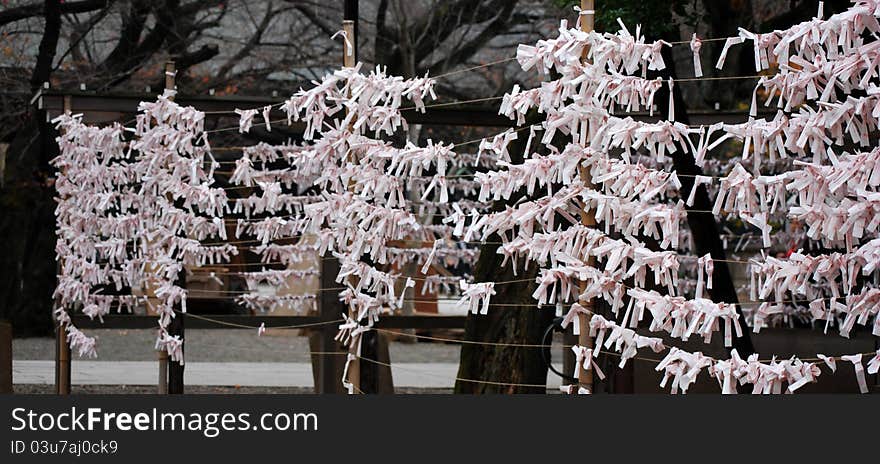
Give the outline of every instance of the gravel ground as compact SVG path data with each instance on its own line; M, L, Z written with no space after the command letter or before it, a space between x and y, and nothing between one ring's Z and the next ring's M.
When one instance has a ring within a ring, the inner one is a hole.
M258 337L255 330L199 330L193 329L186 332L186 360L202 362L309 362L308 338L292 331L270 331ZM147 361L156 359L156 353L153 349L155 340L155 331L147 329L137 330L101 329L87 332L98 337L98 360L113 361ZM389 348L391 361L399 363L418 362L459 362L460 345L439 343L409 343L392 341ZM13 358L17 360L54 360L55 339L51 338L22 338L13 340Z

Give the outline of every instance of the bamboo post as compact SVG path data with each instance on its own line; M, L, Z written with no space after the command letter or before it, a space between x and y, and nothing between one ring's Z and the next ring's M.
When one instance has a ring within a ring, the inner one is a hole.
M166 350L160 350L158 353L159 370L158 375L158 394L165 394L169 393L168 384L168 373L169 369L168 354ZM164 88L167 90L173 90L175 86L176 69L174 61L166 61L164 69L165 83ZM151 288L150 293L154 293ZM154 300L155 301L154 295L152 295Z
M581 30L585 32L590 32L594 30L595 4L594 0L581 0L579 22ZM578 314L579 324L581 329L578 338L578 345L588 348L593 348L593 341L589 334L590 314ZM580 387L584 387L592 392L593 386L592 369L579 369L578 383ZM586 226L591 227L596 226L595 212L591 210L581 209L581 223ZM579 165L580 178L587 187L592 187L592 179L588 168ZM579 302L587 311L593 311L595 307L594 300ZM587 266L595 266L595 259L591 255L587 260ZM580 282L580 294L586 290L586 282ZM585 48L583 59L587 60L588 49ZM588 131L588 125L583 123L582 131Z
M63 395L68 395L71 391L71 354L65 326L59 322L56 323L56 394ZM67 95L63 97L63 110L66 115L72 113L71 96Z
M0 320L0 394L9 394L13 393L13 372L12 349L12 327L10 322L5 320Z

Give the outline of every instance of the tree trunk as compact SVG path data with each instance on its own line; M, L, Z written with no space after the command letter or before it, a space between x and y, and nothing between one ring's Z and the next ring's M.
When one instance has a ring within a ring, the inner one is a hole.
M510 347L464 344L461 349L461 360L454 393L544 393L548 370L543 361L540 348ZM544 332L553 319L554 311L535 307L491 306L488 315L469 315L465 327L465 339L484 342L524 344L540 344ZM475 275L477 281L503 281L533 278L536 273L534 264L528 273L521 272L515 277L509 265L501 269L501 257L496 253L497 245L487 245L482 248ZM497 285L495 294L491 300L491 304L535 304L531 295L537 285L533 282ZM486 383L481 382L540 385L532 387Z
M712 38L737 36L739 27L753 29L753 12L751 0L704 0L708 30L705 36ZM716 70L715 65L724 45L724 41L703 44L703 57L711 56L712 58L703 62L704 72L708 75L749 75L755 73L752 48L748 46L734 46L730 50L723 70ZM726 81L708 81L700 84L703 90L702 94L710 107L718 102L723 109L730 109L743 100L742 96L750 82ZM679 104L677 110L684 107ZM672 40L680 40L679 36Z
M502 267L502 256L497 253L498 245L482 245L479 259L474 270L476 282L499 282L530 279L527 283L503 284L495 286L496 295L492 296L488 315L469 315L465 327L465 339L472 341L520 344L540 344L545 330L551 323L555 314L554 310L523 306L493 306L498 305L535 305L535 300L531 296L535 289L536 266L532 263L526 272L522 263L517 263L518 274L514 275L511 265ZM460 365L454 393L545 393L548 370L544 363L540 349L527 347L505 347L486 345L463 344L461 351ZM519 138L511 142L508 148L513 163L523 163L526 136L521 134ZM517 202L521 196L514 195L508 202L496 202L493 209L499 211ZM530 387L510 385L500 385L480 382L539 385ZM527 122L531 125L537 121L533 114ZM493 236L487 241L498 242L500 237Z
M3 303L0 309L0 317L11 321L17 334L32 335L44 335L52 331L52 294L56 281L56 266L54 258L55 236L53 171L49 162L58 152L54 138L55 132L51 124L47 122L44 110L30 113L8 149L7 176L0 197L5 212L0 216L0 236L5 237L0 254L0 290ZM46 0L44 7L45 26L34 71L31 78L31 87L34 92L49 79L59 37L61 24L61 0Z
M690 210L709 211L713 206L705 186L701 185L696 193L693 207L686 207L689 212L687 219L693 239L694 251L699 257L708 253L715 259L713 277L713 289L708 291L713 302L738 303L738 298L731 274L727 263L719 260L726 260L726 253L714 215L707 213L690 212ZM678 174L683 175L679 179L682 185L681 196L686 199L689 195L695 180L693 176L702 174L702 170L696 164L692 155L680 152L671 154L674 168ZM743 337L734 337L733 346L741 356L745 357L753 353L754 349L748 330L743 330ZM674 100L676 121L689 125L689 119L681 92L675 91ZM663 59L668 65L662 77L676 79L676 74L672 53L668 47L663 47ZM668 114L668 90L665 85L657 95L658 113L663 117ZM742 327L746 327L744 315L739 310L739 321Z

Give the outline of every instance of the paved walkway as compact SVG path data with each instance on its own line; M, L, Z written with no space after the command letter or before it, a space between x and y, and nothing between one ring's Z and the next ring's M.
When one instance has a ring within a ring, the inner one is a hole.
M190 329L186 331L186 362L253 362L308 363L310 359L307 337L301 336L295 331L268 331L264 336L257 336L257 331L232 329L226 330ZM151 329L124 330L120 329L87 330L88 335L96 336L98 357L95 361L151 361L156 359L155 343L156 331ZM392 363L458 363L460 358L460 345L433 343L404 343L393 341L389 347ZM13 342L13 360L54 360L55 338L15 338Z
M293 387L313 387L311 365L306 363L254 362L188 362L185 371L185 383L189 385L218 386ZM153 361L83 361L73 360L72 365L72 383L83 385L154 385L158 377L158 363ZM453 388L458 368L458 363L397 363L391 368L395 387L430 388ZM43 360L14 360L13 365L14 384L54 384L54 362ZM547 387L555 389L559 384L559 379L551 375Z

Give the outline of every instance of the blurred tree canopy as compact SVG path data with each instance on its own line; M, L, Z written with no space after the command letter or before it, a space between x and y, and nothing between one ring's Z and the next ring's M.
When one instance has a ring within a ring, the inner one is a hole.
M660 37L677 31L680 23L688 24L693 27L699 19L698 13L701 0L640 1L634 0L596 0L596 30L601 31L615 31L620 28L616 20L620 18L628 27L641 24L643 33L649 37ZM578 0L555 0L559 7L570 8L581 4Z

